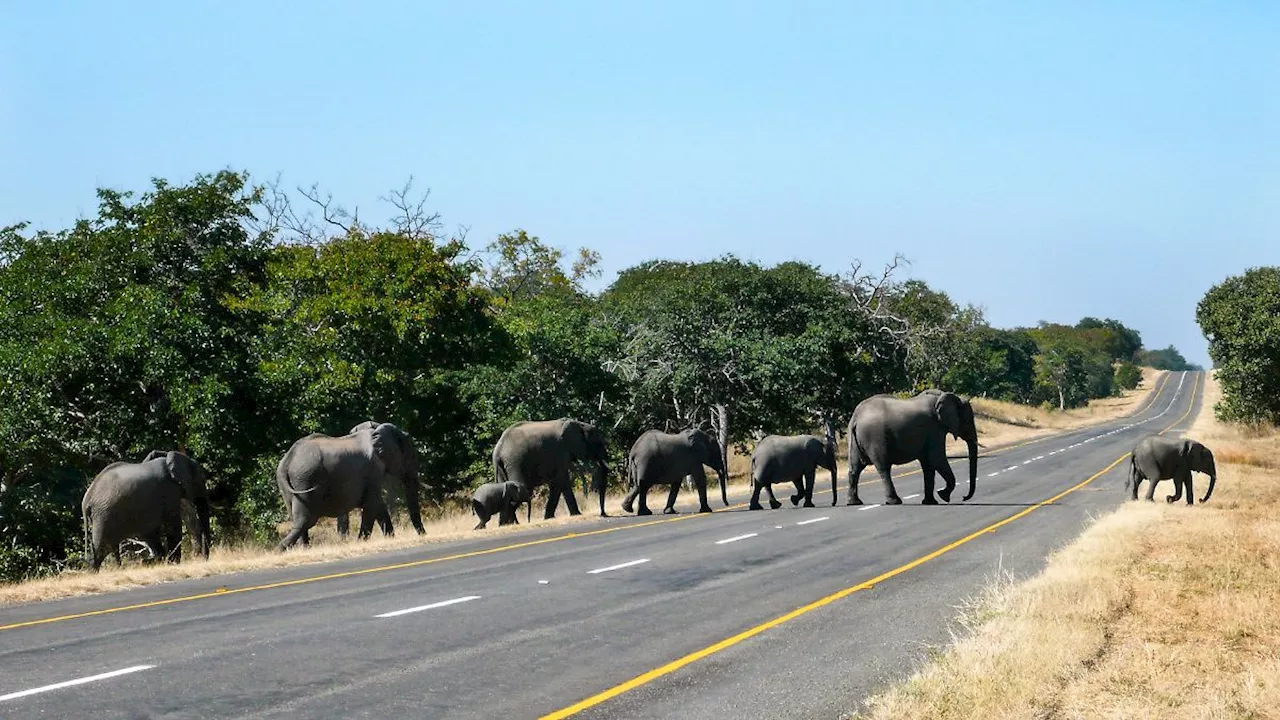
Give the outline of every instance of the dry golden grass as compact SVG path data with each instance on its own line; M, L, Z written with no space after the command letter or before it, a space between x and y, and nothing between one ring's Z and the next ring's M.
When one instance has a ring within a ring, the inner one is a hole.
M1273 469L1280 465L1280 431L1226 427L1214 420L1211 409L1219 394L1217 383L1209 381L1203 409L1189 435L1207 444L1218 458L1219 483L1208 505L1130 503L1095 523L1076 542L1054 554L1043 573L1022 584L998 582L961 615L962 638L903 683L871 699L860 717L882 718L1280 718L1280 486ZM1197 493L1202 496L1207 480L1197 476ZM1158 495L1167 495L1167 480Z
M333 520L324 521L311 531L312 546L278 554L256 543L216 544L208 562L189 556L182 564L146 565L130 561L118 568L109 560L100 573L72 569L52 577L11 584L0 584L0 606L115 591L167 582L254 570L306 565L469 538L473 539L498 535L516 535L529 529L572 525L595 520L596 498L582 498L579 492L581 515L573 518L565 515L546 521L540 518L544 496L537 500L533 525L525 524L521 513L521 525L499 527L494 519L484 531L472 531L476 520L469 509L445 510L424 519L426 536L416 536L404 518L396 518L397 536L384 539L377 529L368 541L338 538ZM1154 385L1149 376L1139 389L1123 397L1101 401L1087 408L1061 413L977 399L974 406L991 416L978 421L983 446L988 448L1116 417L1134 409ZM751 455L734 452L729 456L730 503L746 502ZM682 488L676 508L686 513L697 509L696 493ZM666 489L660 487L649 494L649 506L658 513L665 504ZM621 492L606 495L606 511L615 516L621 515ZM847 471L845 442L839 443L841 485ZM829 486L828 476L820 471L814 486L819 491ZM717 488L707 489L712 508L721 507ZM873 472L862 481L880 484ZM961 444L949 450L962 455L966 448ZM360 514L352 514L353 535ZM788 491L774 488L784 502ZM1016 426L1004 424L1004 417L1020 423ZM282 537L288 526L282 523L278 529ZM904 476L911 470L899 470L895 476ZM962 484L966 472L958 468Z

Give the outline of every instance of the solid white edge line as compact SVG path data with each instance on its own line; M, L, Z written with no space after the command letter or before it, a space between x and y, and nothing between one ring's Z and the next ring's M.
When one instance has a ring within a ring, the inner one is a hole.
M641 559L635 560L607 567L591 570L586 574L597 574L625 568L649 562L650 558L643 558Z
M881 504L874 504L872 505L866 506L859 508L859 511L864 511L881 507Z
M797 522L796 525L805 525L822 521L829 519L829 516L825 516L817 518L803 521Z
M376 618L390 618L423 611L471 601L476 599L480 599L480 596L467 596L459 598L411 608L375 615Z
M714 542L715 544L720 545L726 544L758 536L758 533L751 533L728 538Z
M0 702L17 699L41 693L88 683L120 676L154 668L156 665L140 665L86 677L75 679L41 687L0 695Z

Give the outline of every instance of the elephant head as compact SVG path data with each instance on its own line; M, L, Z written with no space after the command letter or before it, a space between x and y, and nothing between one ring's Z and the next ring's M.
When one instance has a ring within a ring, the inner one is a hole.
M200 554L207 560L209 556L211 539L209 494L205 474L202 467L185 453L174 451L165 452L153 449L142 462L148 462L158 459L163 459L168 478L181 488L181 498L195 508L196 520L194 526L189 520L189 515L184 514L193 545Z
M927 394L934 396L933 415L947 433L966 442L969 456L969 489L963 500L967 501L973 497L976 487L978 443L974 412L970 400L950 392L935 392Z
M417 452L412 437L395 425L388 423L381 423L372 428L368 427L370 423L363 423L354 429L357 432L368 429L371 438L373 451L377 459L383 464L385 473L400 479L404 486L405 501L412 525L419 535L426 533L421 520L419 493L419 468Z
M710 467L717 472L724 506L728 507L727 496L727 473L723 461L718 443L701 428L683 431L695 453L701 460L703 465Z
M608 471L607 456L608 448L603 433L594 425L570 419L563 419L564 429L561 438L564 447L573 460L594 463L590 487L584 487L584 494L594 489L599 497L600 516L605 517L605 493Z
M1204 496L1199 500L1200 504L1206 502L1212 494L1216 481L1216 467L1213 453L1205 446L1194 440L1187 439L1183 441L1180 453L1191 471L1199 472L1208 475L1210 479L1209 485Z

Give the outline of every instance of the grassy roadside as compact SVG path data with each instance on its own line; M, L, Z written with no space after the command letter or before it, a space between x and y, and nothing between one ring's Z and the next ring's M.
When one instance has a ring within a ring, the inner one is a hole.
M72 569L51 577L19 583L0 584L0 606L116 591L173 581L208 577L245 571L306 565L457 540L497 536L517 536L529 529L576 525L596 520L596 497L584 498L579 494L581 515L542 520L540 503L534 509L533 525L524 524L524 511L520 516L521 526L498 527L494 520L485 531L472 531L476 521L469 511L446 512L434 517L424 517L426 536L416 536L402 518L396 521L397 536L385 539L377 531L368 541L340 540L330 519L312 529L312 547L278 554L259 544L216 544L209 561L189 560L177 565L145 565L131 562L116 568L109 560L100 573ZM1156 385L1159 372L1150 370L1139 389L1115 398L1096 401L1088 407L1064 413L978 399L973 402L980 415L979 434L984 449L1023 442L1039 436L1109 420L1133 412ZM734 454L730 459L730 503L745 502L748 496L749 455ZM696 493L682 489L676 507L683 512L697 510ZM621 509L622 492L606 495L606 511L613 516L625 515ZM665 502L665 488L649 493L650 507L659 512ZM820 472L815 483L816 491L829 487L829 476ZM717 489L708 488L712 508L721 508ZM962 442L949 445L950 453L963 456L965 448ZM843 442L840 446L842 494L845 471ZM783 504L790 493L784 488L774 488ZM960 487L965 487L965 470L956 466ZM862 481L880 484L873 472ZM351 515L353 526L359 523L359 513Z
M1280 718L1280 483L1280 430L1249 430L1221 425L1213 418L1212 407L1220 395L1217 382L1208 380L1202 410L1189 434L1215 450L1220 478L1213 497L1207 505L1127 504L1096 522L1073 543L1054 554L1042 573L1020 585L1000 579L962 610L955 644L904 682L868 700L860 718ZM1197 496L1203 495L1207 480L1197 476ZM1166 480L1156 494L1169 494Z

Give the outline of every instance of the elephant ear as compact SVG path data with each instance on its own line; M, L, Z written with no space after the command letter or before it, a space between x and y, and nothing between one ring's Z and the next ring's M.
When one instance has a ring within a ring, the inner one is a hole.
M933 415L949 433L955 436L961 436L961 402L955 394L948 392L928 393L936 397L933 407Z
M393 476L400 476L402 468L402 452L398 436L398 428L389 423L384 423L373 428L370 435L372 448L376 458L384 465L384 472Z
M380 424L372 420L368 420L358 424L351 429L348 434L353 435L365 430L375 430Z
M197 492L196 472L195 463L186 455L177 451L170 451L165 456L165 464L169 478L181 488L183 499L191 501L205 493Z
M563 419L564 424L561 435L561 439L573 457L577 459L585 458L587 454L587 431L584 424L575 420Z
M157 458L166 457L167 453L163 451L157 450L152 450L142 461L143 463L148 462Z

